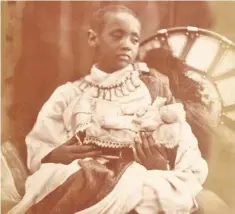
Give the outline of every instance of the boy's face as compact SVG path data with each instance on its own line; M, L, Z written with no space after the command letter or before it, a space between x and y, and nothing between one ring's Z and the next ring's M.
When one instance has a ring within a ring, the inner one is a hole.
M115 12L110 12L105 15L105 19L103 28L101 32L97 34L97 41L98 45L97 54L97 62L98 66L106 72L112 72L121 69L125 67L129 64L134 62L136 58L138 52L141 27L140 23L135 17L130 14L126 12L121 12L113 13Z

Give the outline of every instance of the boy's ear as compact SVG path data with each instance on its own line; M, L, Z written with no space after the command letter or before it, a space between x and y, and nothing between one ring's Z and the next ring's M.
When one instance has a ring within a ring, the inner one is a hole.
M97 47L98 43L98 36L96 32L94 30L90 29L88 31L88 44L92 47Z

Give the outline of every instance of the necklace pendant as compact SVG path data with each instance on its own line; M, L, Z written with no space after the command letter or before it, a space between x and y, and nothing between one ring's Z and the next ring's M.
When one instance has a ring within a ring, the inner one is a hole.
M140 80L138 76L136 75L132 75L131 77L131 81L135 88L139 87L140 85Z
M102 92L103 90L103 94L102 99L105 100L106 98L106 96L107 90L103 89Z
M116 88L115 89L115 93L117 97L122 97L123 96L121 87L120 86Z
M104 93L103 89L99 88L98 91L99 89L99 96L97 97L102 98L103 98Z
M116 96L117 97L115 93L115 89L113 88L111 88L110 91L110 99L112 100L116 100Z
M125 86L125 85L124 83L121 87L122 92L124 96L125 96L129 95L129 91L128 90Z
M127 79L126 84L127 89L132 92L135 91L136 88L135 87L132 83L131 79Z
M104 93L104 99L110 101L111 101L111 94L110 89L106 89Z

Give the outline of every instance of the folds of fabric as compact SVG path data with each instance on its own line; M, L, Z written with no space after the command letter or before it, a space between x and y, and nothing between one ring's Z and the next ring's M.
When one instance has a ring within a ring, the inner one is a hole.
M41 213L72 214L82 210L86 209L94 205L100 201L105 197L113 190L117 183L119 179L125 170L130 164L129 162L116 161L112 164L111 169L108 168L104 165L94 160L84 161L80 160L79 162L81 169L69 177L64 183L49 194L42 200L38 203L34 205L29 209L28 213L35 213L33 214Z
M172 214L176 213L189 213L196 206L194 198L201 189L201 185L204 181L207 174L207 166L202 158L198 148L197 141L191 131L190 127L185 123L184 132L177 151L175 166L175 170L171 171L152 170L148 171L142 166L134 162L125 169L121 167L118 173L113 176L107 174L105 166L101 165L97 162L79 162L76 160L69 165L48 163L42 164L40 160L53 150L68 140L69 136L63 121L63 113L67 107L76 97L81 95L82 91L76 85L79 81L76 83L68 83L58 88L40 111L37 121L33 129L27 137L26 141L28 150L28 167L32 174L27 180L26 185L26 193L21 202L8 213L11 214L22 214L27 212L31 208L37 210L36 206L42 206L46 203L44 210L48 209L48 203L52 213L61 208L61 213L65 212L65 207L69 206L71 211L83 214L98 213L121 214L127 213L135 208L140 213L156 213L162 210L166 213ZM150 91L152 97L161 96L167 98L167 102L170 103L174 100L170 92L167 78L157 73L153 76L146 76L146 84L151 85L152 89ZM88 187L91 183L93 184L92 188ZM56 198L52 196L56 194Z
M50 213L59 212L64 213L68 208L73 214L75 210L79 213L127 213L133 209L140 213L155 213L161 211L171 214L178 213L189 213L197 208L195 197L202 189L201 185L205 180L207 173L207 165L201 157L197 145L197 141L193 136L189 126L185 124L186 137L182 138L177 154L175 170L170 171L154 170L147 170L142 166L134 162L130 165L125 164L118 168L114 174L110 173L105 166L100 164L96 161L84 161L79 163L76 161L69 165L55 164L43 164L38 171L33 174L28 180L26 184L26 194L20 204L14 209L9 214L24 213L32 206L33 213L37 212L38 206L45 210L49 209Z

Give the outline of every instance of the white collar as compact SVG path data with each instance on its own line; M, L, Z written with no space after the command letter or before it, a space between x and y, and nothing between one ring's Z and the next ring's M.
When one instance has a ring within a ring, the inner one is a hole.
M108 78L109 80L111 76L112 77L114 77L110 79L118 78L118 79L124 75L126 75L128 71L129 72L134 70L132 65L131 64L129 65L124 68L111 73L107 73L103 71L98 68L97 69L97 65L93 65L91 69L90 74L92 78L92 80L98 83L101 81L103 81Z
M95 65L92 66L89 77L90 81L91 81L97 84L108 85L112 84L116 84L126 78L132 72L135 70L138 72L140 71L149 72L149 69L145 63L139 62L134 64L130 64L124 68L116 71L112 73L107 73L101 70Z

